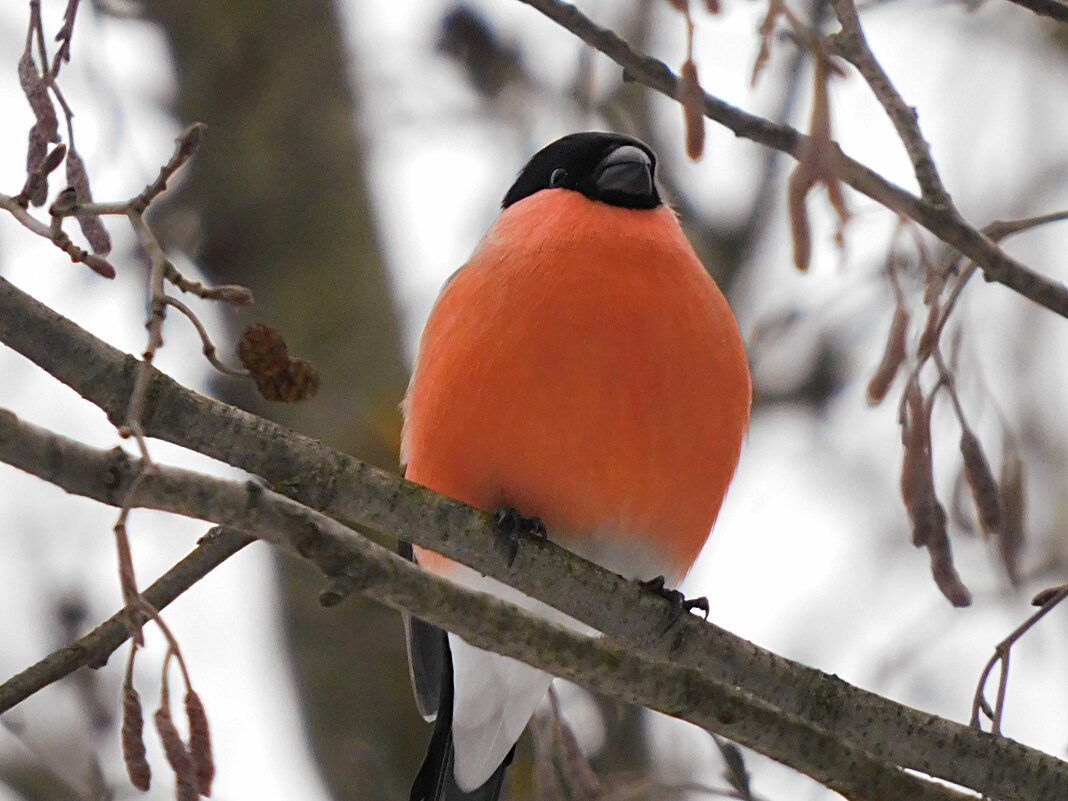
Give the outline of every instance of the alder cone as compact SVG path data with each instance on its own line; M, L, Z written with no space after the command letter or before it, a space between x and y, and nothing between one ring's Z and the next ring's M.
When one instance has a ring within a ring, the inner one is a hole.
M249 371L261 395L267 400L291 403L304 400L316 394L320 385L319 373L311 363L305 360L290 358L288 347L280 333L276 330L264 324L257 324L245 330L238 346L238 354L242 363Z
M143 737L143 712L138 693L128 684L123 684L121 738L121 743L123 758L131 783L142 792L148 792L151 784L151 769L146 756L146 749Z

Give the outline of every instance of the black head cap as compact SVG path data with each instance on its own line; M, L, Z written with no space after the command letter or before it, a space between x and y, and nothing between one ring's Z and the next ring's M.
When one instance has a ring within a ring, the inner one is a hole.
M662 204L655 182L656 157L652 150L640 140L614 133L588 132L568 135L547 146L534 155L522 170L502 202L503 209L541 190L557 187L576 191L591 199L626 208L653 209Z

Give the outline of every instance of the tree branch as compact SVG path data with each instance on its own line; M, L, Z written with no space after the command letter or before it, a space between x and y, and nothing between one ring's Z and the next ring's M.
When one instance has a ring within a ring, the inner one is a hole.
M837 52L849 61L862 75L891 121L912 162L915 176L920 187L923 199L937 207L952 208L952 202L943 184L927 143L919 127L917 111L904 101L875 57L864 34L853 0L830 0L842 29L831 38Z
M898 704L764 650L720 628L691 617L683 618L668 637L662 636L668 613L660 599L548 542L526 541L511 565L487 515L332 450L321 443L184 388L153 369L142 418L146 434L184 446L266 478L279 491L350 526L381 530L440 552L515 587L618 640L662 660L686 666L758 697L772 699L781 710L852 741L874 757L944 779L1008 801L1041 801L1068 797L1068 770L1062 761L1036 750ZM122 421L139 362L106 344L0 278L0 339L106 412L113 421Z
M0 409L0 459L65 489L104 503L160 510L211 521L256 535L315 563L328 577L341 577L354 588L378 601L458 633L472 644L505 654L603 693L687 720L754 749L808 775L854 801L966 801L970 796L911 774L870 755L846 740L686 665L667 662L608 639L588 637L539 618L491 596L466 590L422 569L331 519L252 481L241 483L160 465L150 474L120 448L101 451L18 419L14 414Z
M866 166L848 157L836 146L834 168L840 180L894 212L914 220L938 238L978 264L987 280L997 282L1063 317L1068 318L1068 287L1039 274L1011 257L974 227L968 224L952 206L948 208L918 197L890 182ZM635 50L611 30L598 26L572 5L556 0L517 0L532 7L620 65L631 78L644 85L681 102L680 80L664 62ZM799 158L809 138L790 126L778 124L750 114L706 93L704 103L704 114L739 136Z
M29 667L0 685L0 714L12 708L33 694L84 666L96 668L104 666L111 654L129 638L125 610L121 610L87 634ZM251 537L239 531L215 528L199 540L197 547L144 591L141 595L156 609L160 611L221 563L253 541ZM8 413L0 411L0 427L7 421Z
M1038 15L1046 16L1061 22L1068 22L1068 5L1058 0L1011 0L1009 1L1028 9Z

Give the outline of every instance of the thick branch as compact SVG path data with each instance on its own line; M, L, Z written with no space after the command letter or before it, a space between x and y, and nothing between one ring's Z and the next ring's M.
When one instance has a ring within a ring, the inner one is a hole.
M1068 287L1039 274L1012 258L962 218L956 210L919 198L887 180L866 166L850 158L838 150L834 169L842 181L898 214L913 219L937 237L979 265L988 281L996 281L1063 317L1068 318ZM537 10L620 65L631 78L676 100L681 100L679 78L663 62L639 52L610 30L598 26L572 5L554 0L518 0ZM706 93L704 113L739 136L800 158L808 138L795 129L747 113Z
M206 520L250 532L314 563L329 577L338 577L372 598L454 631L473 644L497 651L614 697L683 718L787 764L855 801L965 801L969 797L876 759L845 740L686 665L667 663L608 639L586 637L546 621L485 594L472 592L431 574L329 518L252 481L243 484L161 465L148 475L123 450L100 451L23 421L0 409L0 459L72 492L105 503L155 509Z
M549 542L526 542L512 566L484 514L329 449L319 442L190 391L154 370L142 420L147 435L179 444L266 478L275 488L347 524L387 532L438 551L505 582L624 642L774 702L780 709L847 738L877 758L942 778L1007 801L1037 801L1068 797L1068 771L1062 761L1038 751L889 701L817 670L793 663L701 620L684 618L669 637L662 636L665 611L662 603L637 586L563 551ZM112 420L121 422L138 363L134 357L122 354L0 278L0 340L33 361L106 412Z

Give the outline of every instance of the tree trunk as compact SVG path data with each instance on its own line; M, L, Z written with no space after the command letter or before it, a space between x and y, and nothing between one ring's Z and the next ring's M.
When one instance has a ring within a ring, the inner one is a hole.
M147 16L161 25L172 51L179 86L173 111L182 122L207 122L209 131L188 175L158 223L164 234L176 204L196 215L198 235L194 256L215 281L247 284L256 293L257 305L241 326L261 320L281 330L294 354L312 360L322 375L322 387L317 397L296 406L269 405L228 381L219 390L232 400L378 465L396 469L400 422L398 406L407 380L393 299L372 222L364 171L364 152L356 134L357 111L349 74L351 63L332 4L321 0L272 0L234 2L150 0L143 5ZM399 615L359 597L327 611L316 604L321 581L302 567L282 561L280 568L284 622L312 744L323 773L336 799L397 799L419 763L425 734L404 680L407 670Z

